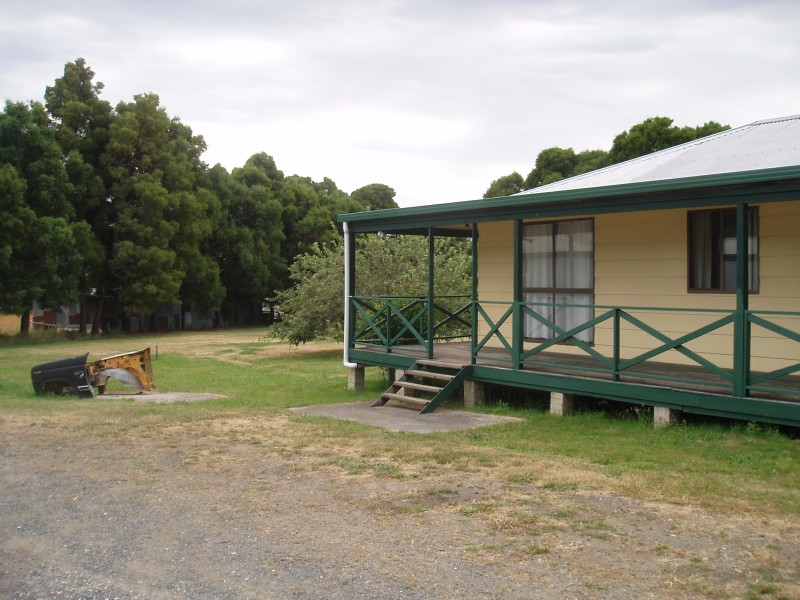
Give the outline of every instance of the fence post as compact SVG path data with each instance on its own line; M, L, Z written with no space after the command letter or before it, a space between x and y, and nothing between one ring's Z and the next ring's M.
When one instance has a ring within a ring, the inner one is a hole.
M749 374L750 366L750 326L748 314L749 308L749 212L747 202L738 202L736 208L737 244L736 273L736 313L734 323L734 349L733 354L734 380L733 391L735 396L744 397L748 395Z
M392 327L392 318L394 305L391 299L387 298L385 301L386 313L386 345L387 353L392 353L392 338L393 334Z
M471 364L476 364L477 360L476 352L478 331L478 311L477 309L478 295L478 225L475 221L472 225L472 276L471 299L471 323L472 327L471 332Z
M429 360L434 358L433 345L434 331L433 333L435 323L434 318L434 288L435 271L434 268L435 248L434 229L430 226L428 229L428 295L427 318L427 356Z
M523 274L523 222L519 219L514 220L514 300L512 318L512 368L518 370L522 368L521 358L524 335L524 323L522 307L523 297L523 284L522 280Z
M617 382L620 380L619 370L620 354L620 308L616 307L614 308L613 327L613 364L612 381Z

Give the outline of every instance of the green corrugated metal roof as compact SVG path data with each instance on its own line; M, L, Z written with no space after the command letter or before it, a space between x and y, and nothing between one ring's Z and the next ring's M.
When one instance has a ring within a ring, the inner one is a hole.
M596 208L604 211L613 210L615 197L621 204L629 204L632 198L638 198L640 202L653 202L652 208L661 208L678 199L685 201L689 191L704 197L712 197L717 189L723 197L742 187L800 181L800 116L762 121L726 131L681 145L511 196L470 201L340 215L338 221L354 224L361 231L395 226L421 227L428 223L438 226L476 221L510 218L546 209L550 215L562 210L574 214L577 209L589 214Z

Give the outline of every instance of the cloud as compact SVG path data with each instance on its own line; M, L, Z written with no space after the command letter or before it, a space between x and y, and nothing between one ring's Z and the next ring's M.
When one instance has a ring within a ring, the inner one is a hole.
M206 161L233 169L255 152L267 151L285 172L332 179L346 192L376 181L395 187L401 206L480 197L492 180L516 170L526 175L540 150L553 146L607 149L615 135L652 115L672 116L680 125L697 125L712 119L733 125L797 112L800 3L784 1L675 0L671 2L587 1L548 2L527 0L463 1L372 0L263 2L253 0L114 3L91 1L76 6L48 1L6 7L0 27L0 87L6 99L39 99L67 62L83 56L105 86L103 97L114 104L144 92L156 92L169 112L207 139Z

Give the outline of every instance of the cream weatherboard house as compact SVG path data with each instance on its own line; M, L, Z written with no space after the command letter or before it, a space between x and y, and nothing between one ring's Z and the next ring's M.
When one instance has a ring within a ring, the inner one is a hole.
M668 422L681 411L798 426L800 422L800 115L757 122L606 168L507 197L343 215L338 218L345 230L345 365L351 369L351 386L360 386L364 367L379 366L403 373L376 403L418 404L424 413L432 410L458 386L463 385L467 405L480 400L485 385L500 385L551 392L551 410L564 413L576 395L654 406L656 423ZM470 297L435 297L432 255L428 290L418 297L359 297L354 249L357 235L379 234L427 236L431 255L436 236L470 238L473 251L473 283Z

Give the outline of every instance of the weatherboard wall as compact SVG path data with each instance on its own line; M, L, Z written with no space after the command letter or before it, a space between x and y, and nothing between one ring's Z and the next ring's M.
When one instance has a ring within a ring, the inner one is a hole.
M479 227L478 252L478 297L492 322L497 322L514 299L514 239L513 222L507 221L481 223ZM489 328L485 320L480 320L478 333L481 338L487 333ZM507 339L511 339L511 321L501 328L501 332ZM489 346L498 346L500 342L493 342Z
M719 312L685 312L641 310L631 311L634 316L673 339L702 327L736 308L736 296L730 293L692 293L688 291L688 270L687 209L673 209L630 213L595 215L595 305L602 306L707 310ZM759 204L760 236L760 290L750 296L750 309L758 311L800 311L800 201ZM481 223L479 241L478 300L494 322L500 317L514 298L514 234L513 221ZM752 330L751 368L758 371L781 368L800 361L800 345L755 326ZM690 343L686 346L723 368L732 368L733 325L729 325ZM651 335L623 322L621 358L629 358L661 345ZM595 347L606 356L612 355L613 334L611 320L595 327ZM798 317L769 316L770 320L794 331L800 330ZM689 364L690 360L674 350L657 358L680 364ZM559 352L583 354L580 349L561 344ZM478 332L481 338L488 332L489 326L481 319ZM511 320L500 331L511 341ZM498 347L501 343L495 339L487 345ZM536 344L527 341L526 348Z

